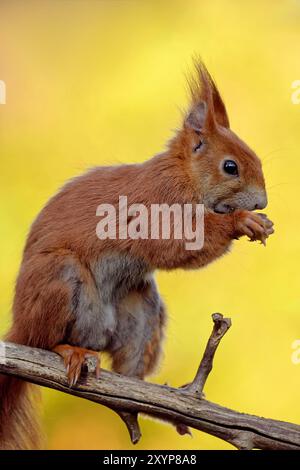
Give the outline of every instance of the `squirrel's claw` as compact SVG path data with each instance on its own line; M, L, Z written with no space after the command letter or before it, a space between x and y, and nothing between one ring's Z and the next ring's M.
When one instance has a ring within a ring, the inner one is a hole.
M274 232L273 226L273 222L269 220L265 214L258 213L247 211L240 211L235 215L236 219L236 227L238 236L244 235L248 236L249 241L260 241L265 247L267 238Z
M81 374L83 366L87 363L89 359L94 358L96 359L95 371L97 379L99 378L100 374L100 361L99 354L95 351L73 346L66 344L62 344L64 345L59 345L54 348L53 351L60 355L63 358L66 369L69 386L72 387L77 383Z

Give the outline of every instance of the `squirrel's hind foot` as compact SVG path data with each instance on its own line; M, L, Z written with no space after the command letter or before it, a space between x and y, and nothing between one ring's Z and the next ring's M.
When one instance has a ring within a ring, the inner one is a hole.
M77 383L82 371L84 365L86 365L88 360L92 358L96 358L96 366L95 371L97 379L100 375L100 358L98 352L83 348L73 346L66 344L61 344L53 348L53 352L57 353L63 358L67 373L68 382L70 387L73 387Z

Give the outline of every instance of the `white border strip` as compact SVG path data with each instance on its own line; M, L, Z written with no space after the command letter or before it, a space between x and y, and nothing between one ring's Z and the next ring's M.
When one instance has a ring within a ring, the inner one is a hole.
M0 80L0 104L2 105L6 104L6 85L4 81L2 80Z

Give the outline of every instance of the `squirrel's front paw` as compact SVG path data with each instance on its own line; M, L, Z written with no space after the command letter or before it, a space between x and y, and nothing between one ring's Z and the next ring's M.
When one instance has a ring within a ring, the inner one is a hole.
M235 233L238 239L241 236L245 235L249 237L250 241L254 241L259 240L262 244L266 245L266 240L274 231L273 226L273 222L269 220L265 214L257 213L248 211L240 210L242 211L237 211L233 214L235 222Z

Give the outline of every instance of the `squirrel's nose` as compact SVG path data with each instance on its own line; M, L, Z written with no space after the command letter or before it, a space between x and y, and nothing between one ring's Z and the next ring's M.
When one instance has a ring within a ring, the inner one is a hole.
M268 201L267 200L267 195L264 193L257 196L256 199L254 206L254 210L259 210L264 209L267 205Z

